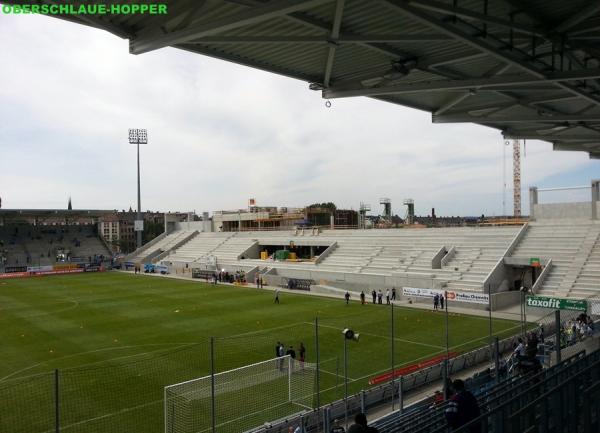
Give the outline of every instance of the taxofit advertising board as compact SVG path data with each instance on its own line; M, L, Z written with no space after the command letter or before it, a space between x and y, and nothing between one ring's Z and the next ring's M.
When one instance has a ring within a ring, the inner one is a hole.
M403 287L403 296L410 296L432 298L437 294L442 294L446 293L446 297L448 301L453 301L470 303L485 304L489 304L489 295L484 293L472 292L465 292L449 290L445 291L441 290L423 288Z
M529 307L536 307L541 308L569 310L583 311L587 311L587 303L585 300L567 299L549 297L535 296L528 296L526 299L526 305Z

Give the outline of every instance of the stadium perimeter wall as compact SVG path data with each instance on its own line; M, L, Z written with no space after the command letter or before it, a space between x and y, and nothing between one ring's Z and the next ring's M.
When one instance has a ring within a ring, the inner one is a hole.
M572 203L559 203L537 204L534 205L534 212L536 220L547 219L585 219L587 220L592 219L592 205L595 205L598 210L599 206L599 203L589 202L576 202Z

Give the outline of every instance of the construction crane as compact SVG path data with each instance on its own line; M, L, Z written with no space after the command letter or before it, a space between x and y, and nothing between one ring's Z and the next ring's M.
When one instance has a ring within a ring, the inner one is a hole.
M513 190L514 212L514 218L521 218L521 172L520 149L520 144L519 140L513 140Z
M513 150L513 214L515 218L521 218L521 174L520 141L516 139L512 140ZM506 147L510 145L509 141L504 141L503 176L503 214L506 215L506 171Z

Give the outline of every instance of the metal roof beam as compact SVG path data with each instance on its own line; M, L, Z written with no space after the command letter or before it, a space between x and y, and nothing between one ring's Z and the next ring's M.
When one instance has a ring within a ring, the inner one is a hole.
M577 96L570 94L562 96L561 95L551 96L545 96L524 98L520 98L509 96L513 100L503 103L483 103L478 105L468 106L463 108L462 113L487 110L499 108L500 109L505 109L515 105L531 105L540 104L559 101L572 99L576 99Z
M419 8L450 15L453 15L474 20L488 24L491 24L514 30L541 37L543 37L543 34L540 29L527 25L514 22L500 18L494 16L476 12L470 9L455 7L449 4L433 0L411 0L405 2Z
M341 33L339 37L335 39L325 36L289 36L285 35L263 36L244 35L226 36L210 36L196 39L193 43L206 44L212 44L216 43L221 44L233 43L238 44L285 44L289 43L300 44L330 44L328 43L345 44L382 43L426 42L439 41L448 41L449 37L445 35L428 34L384 35L361 35L345 34Z
M299 11L308 8L313 7L333 0L275 0L275 1L259 6L196 26L192 26L187 28L162 35L144 38L134 38L130 40L130 52L134 54L140 54L175 44L190 42L197 38L217 34L226 31L246 26L257 24L273 18Z
M504 41L498 40L489 36L484 39L472 34L465 30L458 27L461 23L444 22L428 14L417 8L411 6L402 0L385 0L385 2L406 15L439 31L447 34L498 59L505 61L530 73L541 78L546 77L548 65L542 62L537 62L526 53L519 50L514 47L510 50L504 49L509 47ZM589 101L600 106L600 98L593 95L577 87L567 83L556 82L556 85ZM468 28L471 32L474 29ZM467 22L466 24L471 27Z
M578 143L574 143L562 142L558 141L553 143L553 150L562 151L584 151L589 152L595 150L594 148L600 149L600 141L594 141L582 143L576 142Z
M503 137L506 139L533 139L549 141L560 140L571 141L575 142L580 141L600 140L600 134L591 134L582 136L577 134L569 135L553 135L534 133L530 133L515 131L511 132L503 132Z
M331 34L331 39L335 40L339 37L340 33L341 24L345 2L345 0L336 0L336 6L334 16L333 24ZM330 43L329 49L325 67L323 82L324 87L329 87L334 63L337 46L335 43Z
M545 113L547 114L528 115L518 114L514 116L476 116L460 114L454 114L432 115L432 119L434 123L458 123L465 122L488 123L525 123L548 122L600 122L600 114L590 115L583 114L579 115L575 114L571 114Z
M295 12L284 16L285 19L298 23L311 28L324 31L328 33L331 31L331 24L315 17L302 12ZM414 56L406 53L398 49L385 44L385 43L362 42L361 45L367 48L392 57L396 59L404 59L413 58ZM257 6L266 4L265 0L229 0L227 1L250 6ZM344 32L345 36L359 36L349 32Z
M482 78L459 80L438 80L412 84L403 84L369 88L347 89L332 88L323 90L323 97L327 99L360 96L370 96L413 93L418 92L429 92L478 88L483 88L501 86L512 86L530 84L545 84L554 82L585 79L586 78L595 78L600 77L600 69L577 70L576 71L560 72L549 74L544 78L540 78L525 74L517 74L496 76L488 78Z
M176 48L182 49L190 52L204 55L218 59L225 60L238 64L251 67L256 69L278 74L284 76L295 79L301 79L308 82L315 82L318 78L314 76L310 76L293 71L284 68L280 68L270 64L264 64L258 61L239 57L219 51L214 51L207 48L197 46L190 44L181 44L176 46Z
M591 2L585 7L581 9L554 28L555 32L562 33L567 32L578 24L584 21L599 11L600 11L600 2L597 0Z
M461 94L459 94L443 105L437 109L434 113L434 114L439 115L443 114L466 99L473 94L471 93L473 92L468 91Z

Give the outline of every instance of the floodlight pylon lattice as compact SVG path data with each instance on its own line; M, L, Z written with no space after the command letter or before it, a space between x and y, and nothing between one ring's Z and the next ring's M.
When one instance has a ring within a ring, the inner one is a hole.
M190 433L211 430L213 407L215 416L214 425L218 433L231 433L250 430L264 423L292 415L307 409L312 411L315 392L316 364L296 361L287 355L243 367L219 373L214 375L214 393L211 375L164 387L164 398L165 433Z

